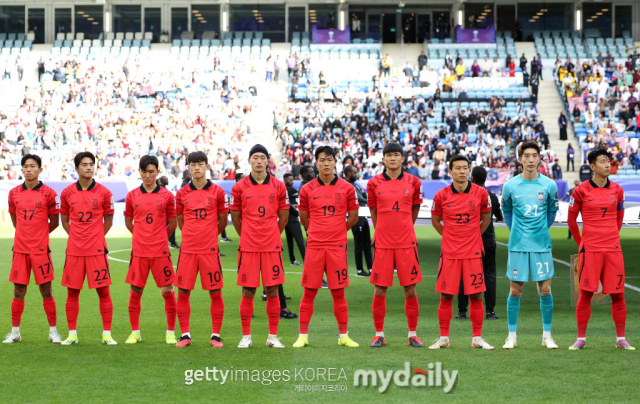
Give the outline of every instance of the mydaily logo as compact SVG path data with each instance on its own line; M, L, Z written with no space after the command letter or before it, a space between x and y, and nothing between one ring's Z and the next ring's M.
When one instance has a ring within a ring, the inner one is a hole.
M354 374L354 387L377 387L380 393L385 393L389 388L392 382L396 387L414 387L418 388L435 387L439 387L443 388L444 393L449 393L454 386L457 380L458 370L451 371L443 370L441 362L429 363L426 370L419 368L411 369L410 362L405 362L403 370L356 370Z

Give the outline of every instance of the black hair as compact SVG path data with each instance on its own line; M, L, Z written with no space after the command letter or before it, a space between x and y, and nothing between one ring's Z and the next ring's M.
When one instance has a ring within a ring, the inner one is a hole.
M532 140L527 140L522 143L518 149L518 158L522 158L524 151L525 150L531 148L536 150L539 156L540 152L540 148L537 142Z
M343 171L343 175L345 176L349 173L354 172L356 171L355 167L351 165L348 165L344 167Z
M390 142L384 147L383 152L383 156L386 156L386 154L391 153L399 153L404 156L403 150L400 144L396 142Z
M190 153L187 158L188 164L195 163L203 162L208 165L208 158L205 152L201 151L196 151Z
M139 168L145 172L149 164L150 165L154 165L158 171L159 169L159 162L157 156L145 155L140 160L139 164Z
M93 153L86 151L85 152L81 152L77 154L74 158L74 164L77 169L84 158L90 158L95 165L96 159Z
M42 167L41 158L38 156L34 154L27 154L23 156L21 160L21 166L24 166L26 162L29 159L33 159L37 164L39 169L40 168Z
M588 154L588 160L589 164L595 164L599 156L607 156L610 161L614 158L613 157L611 153L607 150L603 148L598 148Z
M244 174L239 172L235 174L235 180L236 182L240 181L243 177Z
M330 156L335 159L335 152L333 148L329 146L321 146L316 149L315 154L315 159L318 160L319 156L321 153L325 153L326 157Z
M471 173L471 177L474 183L478 185L483 185L486 181L487 173L485 168L480 166L477 166L473 168Z
M468 167L470 165L467 157L463 155L458 154L458 155L453 156L449 162L449 169L452 170L453 168L453 163L457 161L463 161L467 162Z
M300 176L304 176L308 171L313 171L313 168L311 166L305 165L300 168L300 173L299 171Z
M285 173L283 176L283 179L289 177L293 177L293 174L288 172L289 173Z

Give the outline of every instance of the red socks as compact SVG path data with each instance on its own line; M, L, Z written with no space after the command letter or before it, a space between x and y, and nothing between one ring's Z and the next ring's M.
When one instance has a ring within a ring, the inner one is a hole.
M386 311L386 297L378 296L374 294L372 306L372 310L373 320L376 332L384 332L384 326Z
M445 299L441 297L439 306L438 311L438 316L440 328L440 335L443 337L449 337L450 322L453 314L452 309L452 299Z
M419 312L419 305L417 295L411 298L405 297L405 312L407 320L408 327L408 331L416 331L418 322Z
M314 300L319 290L315 289L304 288L303 296L301 300L300 307L300 315L299 319L300 329L300 334L308 334L309 323L314 311Z
M267 296L266 311L268 316L269 332L270 335L276 335L277 333L279 323L280 311L280 305L278 297L271 297Z
M333 306L334 314L336 318L338 324L339 334L346 334L348 329L348 307L347 302L345 298L344 288L340 289L335 289L330 291L333 297Z
M473 337L481 337L484 315L484 309L483 305L482 300L476 300L470 299L470 308L469 312L472 325L472 329Z
M211 303L210 310L212 321L212 334L220 334L222 324L224 315L224 303L221 292L216 293L210 293Z
M43 300L43 305L46 316L50 327L55 327L57 322L56 304L53 296Z
M79 311L79 299L80 289L76 289L68 288L68 294L66 304L66 314L68 325L69 331L75 331L77 328L77 319Z
M140 294L130 291L130 297L128 309L129 311L129 317L131 325L131 329L136 331L140 330L139 324L139 320L141 309L141 300L142 294Z
M176 305L177 305L176 301L175 292L173 291L170 293L162 295L165 301L165 310L167 321L167 331L174 331L176 322Z
M615 327L617 337L625 337L625 327L627 312L626 302L625 302L623 292L618 294L611 294L612 303L612 307L611 309Z
M18 327L20 326L21 318L22 315L24 310L25 302L17 299L13 298L11 306L12 318L12 327Z
M579 297L576 308L576 315L578 334L578 338L586 338L586 332L591 312L591 300L594 292L580 291L579 293ZM614 309L614 305L612 305L612 312ZM626 305L625 307L625 318L626 316Z
M102 319L103 327L103 331L110 331L111 329L112 322L113 306L110 294L109 288L107 285L106 287L98 288L96 290L98 294L99 298L99 306Z
M190 300L190 292L188 293L178 293L177 308L177 315L181 330L182 334L189 333L189 328L191 308L189 298Z
M243 295L241 298L240 307L240 313L242 329L243 335L251 335L251 325L252 317L254 310L254 302L253 298L248 298Z

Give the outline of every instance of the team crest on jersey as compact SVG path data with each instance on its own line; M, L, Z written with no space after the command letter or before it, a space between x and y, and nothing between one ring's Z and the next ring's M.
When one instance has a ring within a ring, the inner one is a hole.
M341 195L340 193L336 193L335 196L335 203L337 204L341 204Z
M611 204L614 206L615 206L617 201L616 202L616 197L614 195L610 195Z
M543 192L539 192L538 195L538 201L539 203L543 203L544 201L544 194Z
M275 194L273 193L269 193L269 203L275 203Z
M161 210L163 210L163 206L161 205L163 205L161 200L157 200L156 202L156 206L157 210L163 211Z
M36 201L36 208L41 208L41 198L37 198Z
M98 206L98 201L97 199L93 199L91 203L92 203L92 207L93 209L97 209L99 205Z
M515 269L513 271L513 276L516 277L518 276L518 271L519 270Z
M405 198L409 196L409 190L408 188L404 188L403 191L403 195Z
M471 211L475 211L475 201L469 201L469 210Z
M211 197L207 197L206 199L205 197L205 201L207 208L211 208L213 205L213 199Z

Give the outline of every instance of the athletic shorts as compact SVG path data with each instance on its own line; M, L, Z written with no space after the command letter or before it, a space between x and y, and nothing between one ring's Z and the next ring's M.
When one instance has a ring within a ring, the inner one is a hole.
M417 247L411 247L407 248L387 249L374 248L373 255L373 266L369 282L377 286L389 287L393 286L394 271L397 267L397 275L401 286L406 286L413 285L422 281L421 271L420 267Z
M13 258L9 281L13 283L27 285L30 283L30 278L31 270L33 270L36 285L38 285L52 281L54 278L54 272L52 263L50 253L44 254L29 254L13 252Z
M177 280L174 285L181 289L190 290L194 290L198 271L200 274L201 285L203 290L213 290L222 289L224 285L221 265L219 253L195 254L184 253L180 252L176 272Z
M531 277L531 281L537 282L552 279L554 275L553 257L551 252L516 252L508 251L507 278L512 281L525 282L529 282L529 274Z
M328 289L340 289L349 286L349 279L347 253L347 249L329 249L307 248L305 256L301 285L306 288L315 289L321 289L324 273L327 274Z
M164 257L137 257L131 256L129 269L126 277L125 282L137 287L144 288L146 285L149 273L151 272L158 288L170 285L174 282L174 273L172 261L170 256Z
M65 261L62 280L62 286L74 289L82 289L86 275L88 283L90 289L99 288L109 286L112 282L109 269L107 254L102 255L86 256L73 256L67 255Z
M237 285L242 287L257 288L260 286L260 279L262 276L262 286L269 287L279 285L285 283L284 269L281 252L244 252L240 251L238 255L238 270Z
M448 259L441 256L436 284L436 292L451 295L458 295L461 277L464 285L464 294L469 295L484 292L486 291L482 258L458 259Z
M622 251L600 252L593 252L591 253L583 251L579 253L579 270L580 290L597 293L600 282L602 285L602 293L609 294L623 293L625 285L625 275L623 254Z

